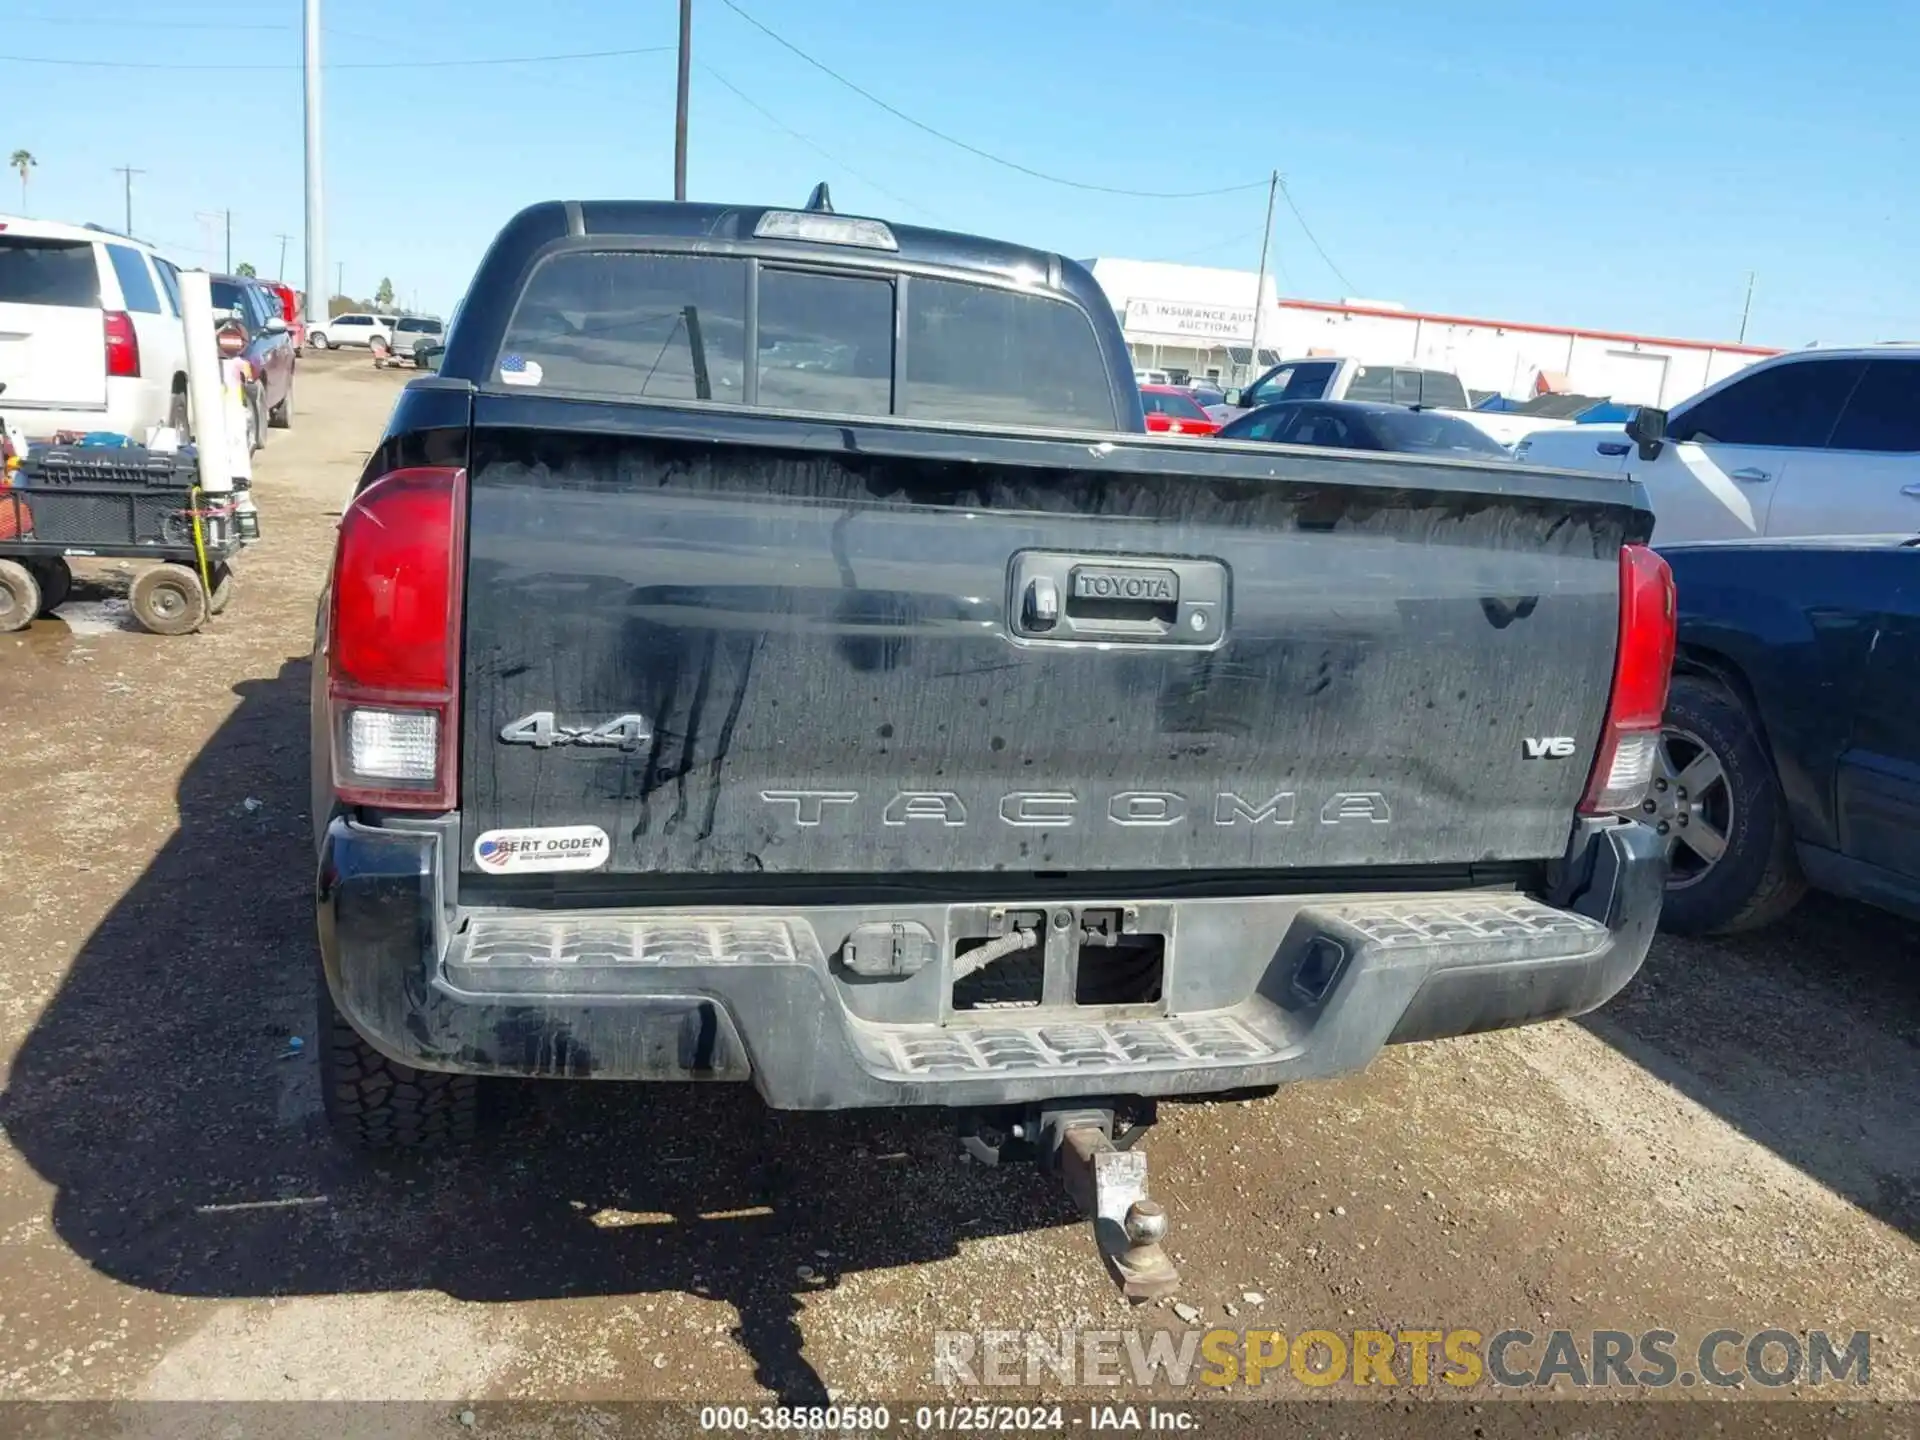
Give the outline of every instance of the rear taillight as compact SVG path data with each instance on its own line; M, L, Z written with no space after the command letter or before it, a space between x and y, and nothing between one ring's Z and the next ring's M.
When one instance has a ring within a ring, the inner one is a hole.
M1646 545L1624 545L1620 553L1620 599L1618 647L1609 709L1581 811L1588 814L1625 813L1644 802L1653 778L1676 642L1676 597L1672 574L1665 560Z
M104 315L104 337L106 372L110 378L137 378L141 375L139 347L136 331L130 315L126 312L106 311Z
M455 804L455 735L464 554L465 472L449 468L418 468L389 472L362 491L344 511L340 523L332 585L327 652L327 675L336 793L343 802L422 811L450 810Z

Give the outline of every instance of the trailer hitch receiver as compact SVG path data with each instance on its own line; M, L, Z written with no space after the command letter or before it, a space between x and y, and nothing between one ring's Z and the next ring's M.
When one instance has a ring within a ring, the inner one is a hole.
M961 1125L965 1153L980 1163L996 1165L1013 1158L1031 1158L1058 1176L1072 1199L1092 1221L1097 1248L1123 1293L1136 1303L1174 1293L1179 1276L1164 1248L1169 1226L1166 1210L1148 1195L1147 1156L1135 1144L1155 1119L1152 1102L1131 1100L1116 1102L1099 1101L1022 1111L974 1113Z
M1163 1247L1169 1228L1165 1208L1148 1196L1147 1157L1143 1150L1118 1148L1105 1127L1084 1121L1068 1125L1061 1134L1057 1165L1067 1192L1091 1219L1098 1248L1128 1300L1140 1302L1174 1293L1180 1277Z

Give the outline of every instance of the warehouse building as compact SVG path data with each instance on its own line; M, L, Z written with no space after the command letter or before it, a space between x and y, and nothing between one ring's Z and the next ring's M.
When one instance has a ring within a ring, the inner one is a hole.
M1669 406L1774 351L1763 347L1413 311L1398 303L1350 298L1335 302L1280 298L1270 277L1260 286L1258 356L1254 356L1256 276L1252 272L1100 257L1087 263L1115 309L1138 371L1165 371L1172 380L1209 379L1228 386L1247 383L1278 360L1318 355L1348 357L1371 364L1413 365L1458 373L1469 390L1521 399L1552 391L1607 397L1623 403Z

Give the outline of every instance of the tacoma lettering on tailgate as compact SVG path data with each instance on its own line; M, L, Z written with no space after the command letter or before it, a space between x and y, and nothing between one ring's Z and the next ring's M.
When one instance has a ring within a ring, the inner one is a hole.
M899 827L922 821L954 828L969 825L983 812L1015 827L1064 828L1077 824L1084 813L1095 813L1101 822L1124 827L1157 827L1181 824L1196 807L1190 797L1174 791L1120 791L1083 811L1081 797L1067 790L1007 792L996 802L966 799L953 791L905 791L893 793L884 803L864 799L854 790L762 790L760 799L773 806L787 808L795 826L814 827L826 824L829 808L847 809L853 822ZM1293 826L1300 803L1296 791L1281 790L1263 796L1221 791L1204 797L1197 808L1219 826ZM1378 791L1331 793L1318 807L1319 824L1391 824L1390 800Z

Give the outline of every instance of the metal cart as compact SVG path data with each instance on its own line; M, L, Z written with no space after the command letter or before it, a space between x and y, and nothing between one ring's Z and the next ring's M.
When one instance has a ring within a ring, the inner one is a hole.
M33 450L0 490L0 632L22 629L37 615L52 613L66 598L73 580L68 557L137 559L158 562L135 575L128 598L134 615L147 630L164 635L190 634L227 607L234 593L231 563L244 541L234 495L209 496L200 489L193 452L159 453L136 447L49 446Z

